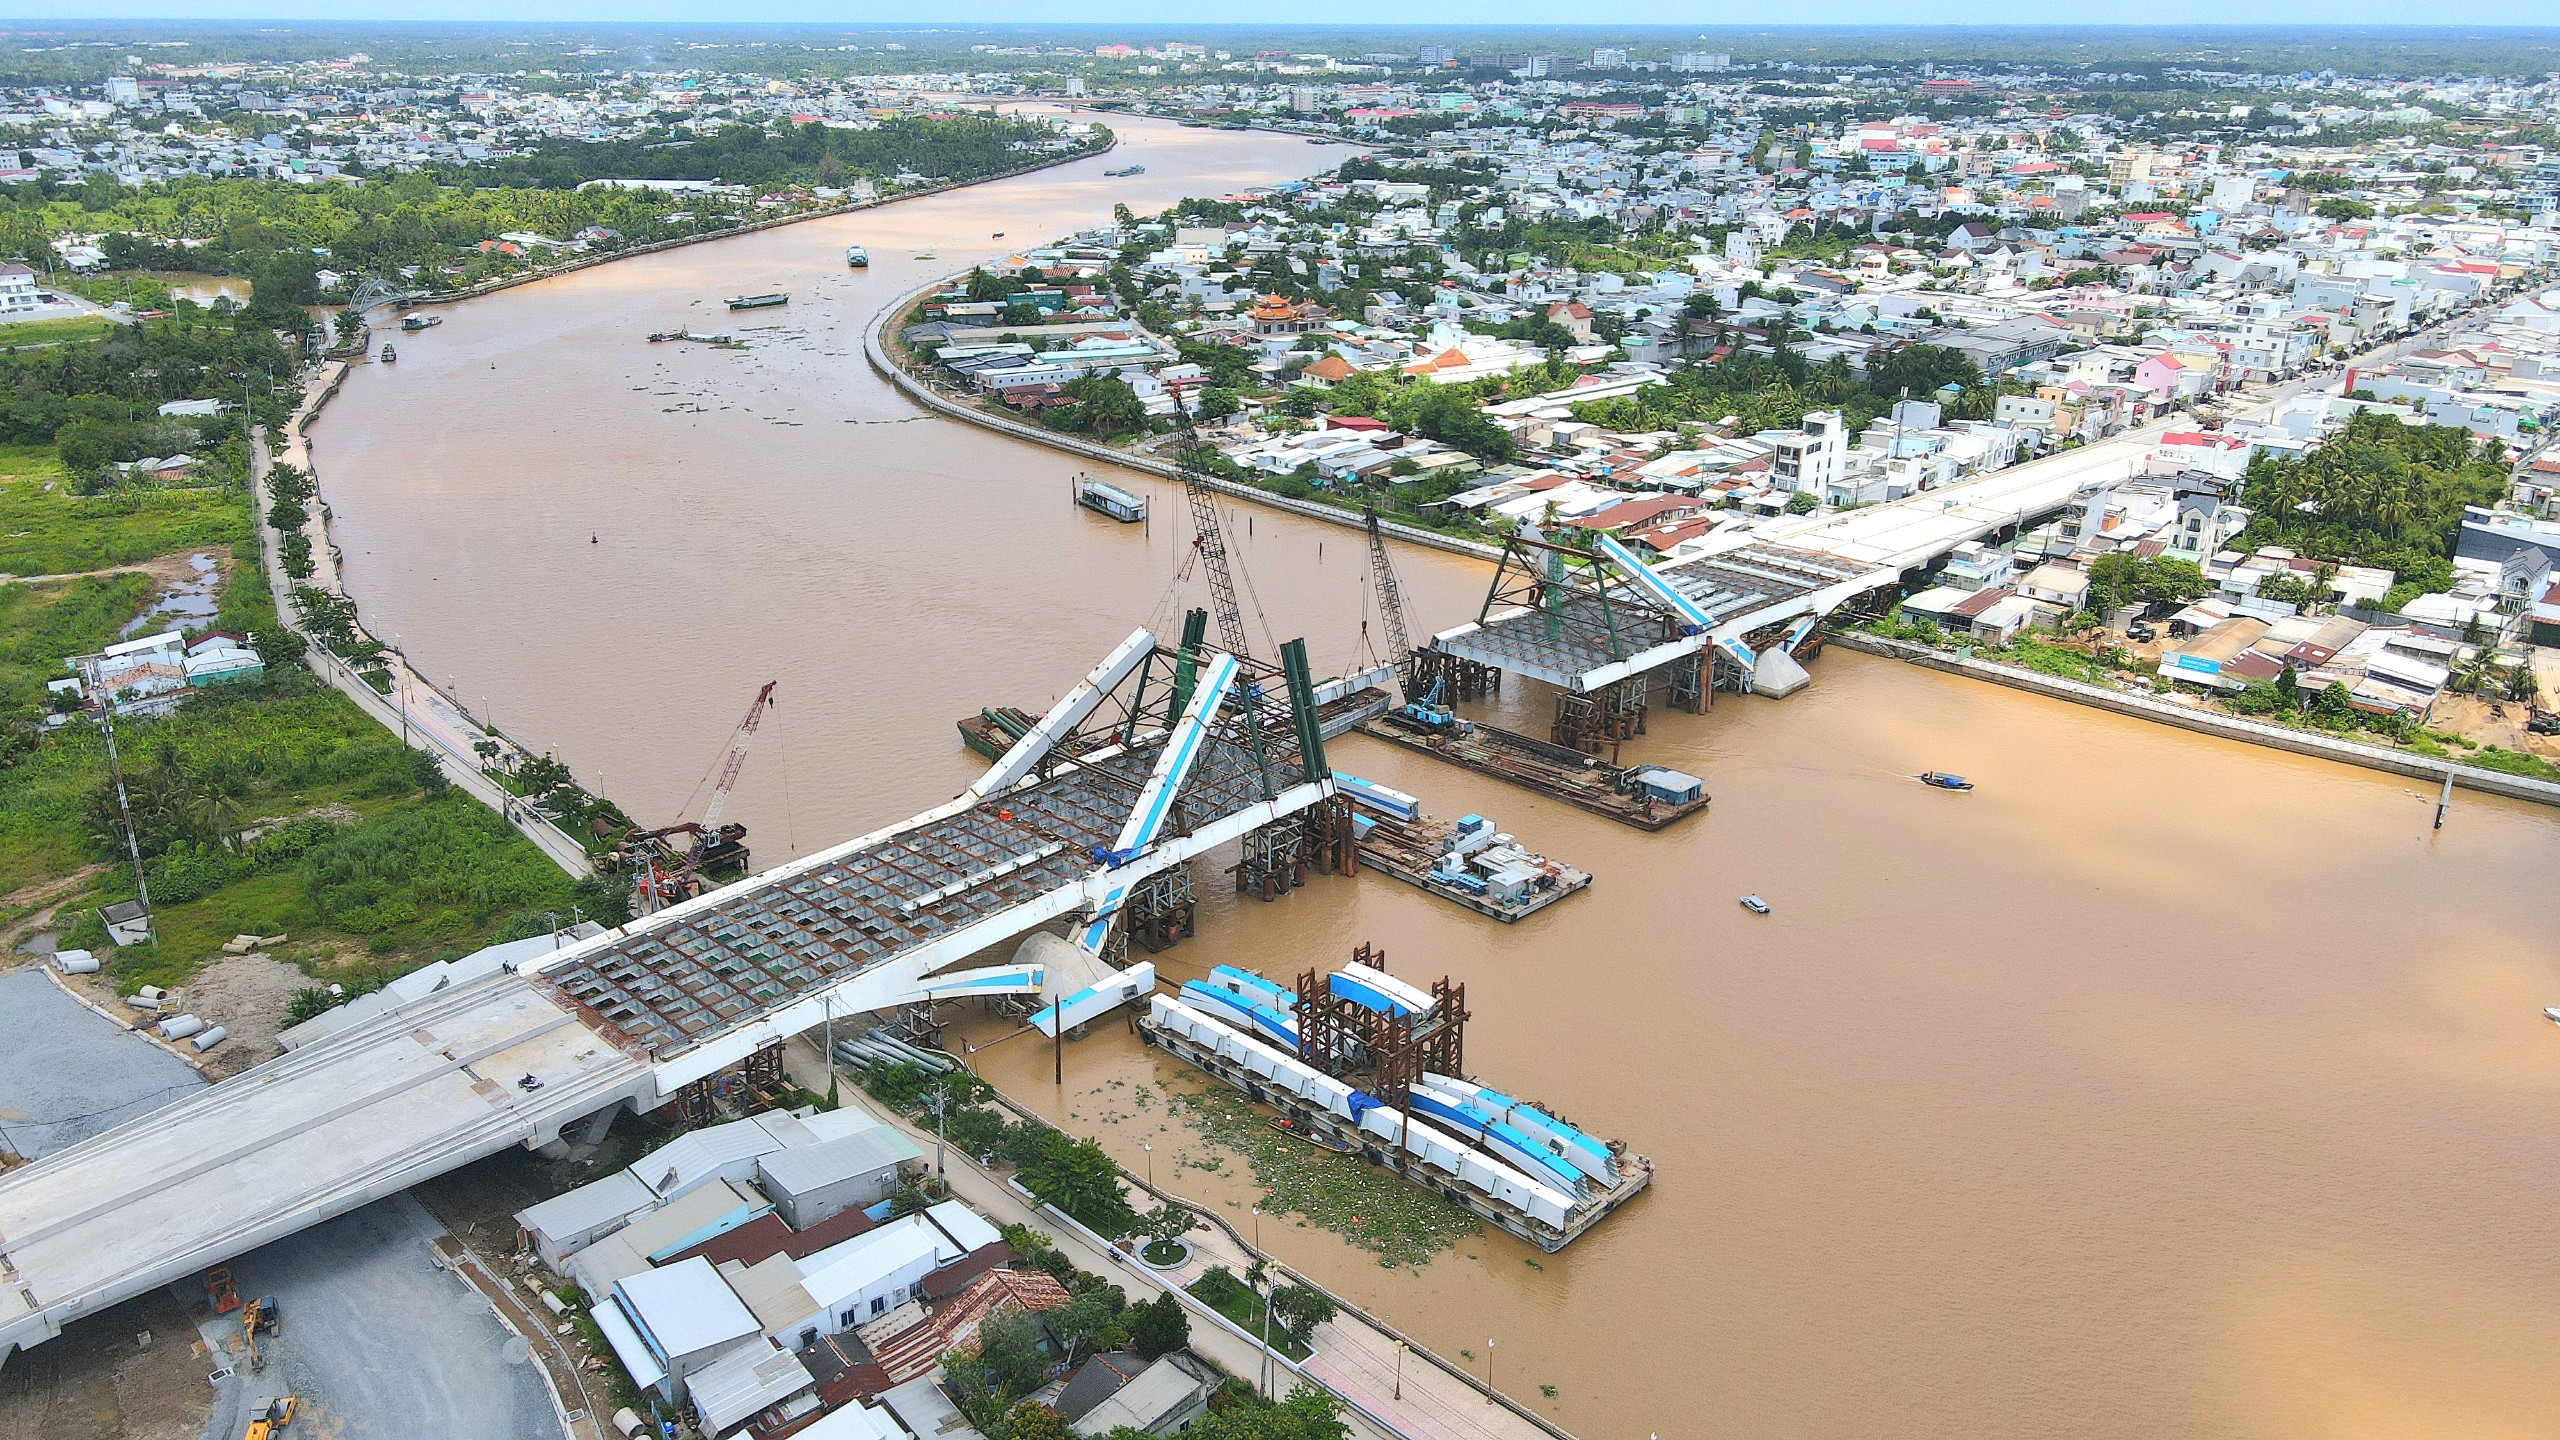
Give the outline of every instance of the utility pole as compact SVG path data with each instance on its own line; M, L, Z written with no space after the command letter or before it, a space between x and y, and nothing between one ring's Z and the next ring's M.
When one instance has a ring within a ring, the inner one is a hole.
M949 1194L945 1161L947 1141L946 1113L948 1094L947 1090L937 1088L935 1095L935 1111L937 1126L936 1178L944 1193Z
M101 695L98 668L91 664L84 667L91 697L99 705L99 716L119 811L126 837L128 854L136 883L138 896L148 920L151 908L144 868L131 818L129 801L113 727L113 695Z

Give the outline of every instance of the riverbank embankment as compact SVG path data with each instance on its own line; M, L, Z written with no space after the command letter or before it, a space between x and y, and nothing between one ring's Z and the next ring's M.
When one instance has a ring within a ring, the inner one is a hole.
M2329 735L2269 724L2167 700L1938 650L1922 644L1844 630L1828 636L1829 643L1870 655L1899 660L1943 673L1960 675L2195 732L2363 767L2441 785L2449 776L2457 787L2560 808L2560 783L2506 773Z
M909 398L935 412L1004 435L1180 484L1180 474L1172 462L1052 431L993 413L943 392L908 372L891 353L886 330L925 296L952 285L955 277L946 277L903 294L883 307L864 329L864 356L874 371ZM1356 530L1365 530L1365 516L1340 508L1277 494L1246 484L1211 476L1206 482L1217 491L1237 499ZM1487 561L1499 561L1501 548L1383 519L1380 530L1402 541Z

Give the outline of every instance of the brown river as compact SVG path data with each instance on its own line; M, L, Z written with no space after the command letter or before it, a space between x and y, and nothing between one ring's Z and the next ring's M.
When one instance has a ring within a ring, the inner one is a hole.
M1320 1230L1265 1223L1272 1248L1450 1357L1498 1340L1496 1383L1584 1436L2514 1436L2559 1434L2559 1150L2540 1130L2560 1107L2560 1037L2539 1010L2560 1000L2560 815L2465 794L2441 833L2407 781L2186 734L1833 650L1802 695L1662 718L1632 752L1706 776L1713 809L1652 837L1357 737L1336 742L1336 764L1418 793L1435 814L1477 812L1599 877L1591 891L1507 928L1364 871L1266 905L1205 892L1200 937L1157 960L1176 982L1228 961L1283 976L1374 941L1409 979L1447 973L1469 984L1472 1067L1654 1157L1655 1189L1558 1257L1489 1232L1417 1270L1389 1270ZM867 369L858 335L882 303L929 278L1134 208L1312 173L1345 153L1289 139L1122 120L1118 154L979 188L623 262L460 306L387 367L359 367L314 430L351 592L424 671L645 818L673 820L764 680L781 686L731 809L774 862L944 801L975 773L951 723L985 703L1046 704L1133 625L1206 598L1176 578L1184 529L1162 487L1152 534L1071 509L1072 458L920 415ZM1357 536L1271 511L1235 509L1239 549L1272 633L1307 636L1321 674L1354 660L1368 602ZM1244 1204L1244 1181L1175 1168L1162 1108L1110 1124L1132 1084L1170 1079L1121 1031L1070 1046L1066 1096L1050 1089L1046 1049L1007 1043L982 1057L990 1077L1204 1200ZM1434 551L1398 554L1418 631L1472 616L1487 569ZM748 351L645 342L678 324L737 331ZM726 315L722 295L791 288L787 311ZM1928 767L1964 772L1980 789L1948 796L1906 778ZM1541 731L1543 697L1506 696L1514 724Z

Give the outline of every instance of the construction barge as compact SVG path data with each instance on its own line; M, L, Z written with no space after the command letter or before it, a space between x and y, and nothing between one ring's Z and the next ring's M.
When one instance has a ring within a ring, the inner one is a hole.
M1664 766L1617 766L1577 751L1494 726L1431 715L1417 716L1410 705L1359 726L1363 734L1522 787L1650 833L1706 808L1711 801L1698 778Z
M1465 989L1443 978L1424 991L1383 971L1384 956L1363 944L1349 964L1327 973L1304 971L1293 990L1236 967L1218 965L1207 980L1187 981L1176 995L1155 994L1135 1024L1141 1039L1233 1086L1286 1123L1289 1132L1396 1174L1549 1253L1558 1252L1650 1186L1654 1165L1619 1142L1600 1140L1541 1107L1464 1078Z
M1340 771L1333 773L1338 792L1353 803L1357 863L1504 923L1513 923L1591 885L1592 874L1531 852L1483 816L1470 814L1451 824L1423 814L1413 796Z

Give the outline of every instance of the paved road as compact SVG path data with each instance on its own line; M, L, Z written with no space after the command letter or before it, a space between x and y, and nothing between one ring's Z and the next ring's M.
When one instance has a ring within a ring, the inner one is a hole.
M7 1017L0 1054L0 1147L15 1149L31 1159L53 1153L206 1086L205 1078L183 1061L101 1017L65 993L35 965L0 973L0 1017Z
M275 1295L283 1316L279 1332L260 1341L272 1358L263 1373L251 1374L240 1354L237 1316L206 1319L199 1330L238 1372L220 1385L205 1440L235 1440L269 1399L288 1392L302 1398L294 1433L340 1440L558 1440L560 1423L523 1342L500 1326L483 1297L435 1263L431 1244L444 1230L405 1192L249 1253L231 1264L243 1298Z

